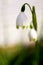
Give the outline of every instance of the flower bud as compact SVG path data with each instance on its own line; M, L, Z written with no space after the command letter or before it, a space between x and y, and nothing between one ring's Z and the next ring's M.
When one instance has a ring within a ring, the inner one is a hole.
M32 28L33 29L30 29L29 33L29 37L30 41L35 41L36 43L37 39L37 34L36 30Z

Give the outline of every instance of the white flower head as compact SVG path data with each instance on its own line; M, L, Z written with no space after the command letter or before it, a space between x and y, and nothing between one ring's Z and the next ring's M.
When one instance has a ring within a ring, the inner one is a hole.
M19 14L16 21L16 26L20 27L18 26L23 27L29 26L28 18L27 17L24 12L23 12L19 13Z
M37 39L37 33L35 29L30 29L29 33L29 37L30 41L35 41L36 43Z

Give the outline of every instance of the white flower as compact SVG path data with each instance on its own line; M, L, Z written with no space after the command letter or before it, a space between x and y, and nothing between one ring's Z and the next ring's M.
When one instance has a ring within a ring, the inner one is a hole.
M29 27L29 23L27 17L24 12L23 12L19 13L19 14L16 21L16 26L19 27L19 26L24 28L27 27L28 28Z
M35 29L30 29L29 33L29 37L30 41L37 41L37 33Z

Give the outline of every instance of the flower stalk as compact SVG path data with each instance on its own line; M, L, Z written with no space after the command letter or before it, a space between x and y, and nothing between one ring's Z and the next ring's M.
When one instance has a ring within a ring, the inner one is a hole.
M28 6L32 14L32 22L35 30L37 31L37 21L36 17L35 6L32 6L32 10L29 4L27 3L26 3L22 6L21 11L22 12L26 11L25 10L25 5L29 5Z

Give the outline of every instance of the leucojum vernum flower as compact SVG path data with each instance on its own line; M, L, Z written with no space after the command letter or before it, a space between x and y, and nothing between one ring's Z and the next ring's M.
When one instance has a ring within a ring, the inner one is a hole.
M38 65L39 59L39 44L37 36L37 20L36 15L35 6L32 6L32 9L28 3L26 3L24 4L23 5L21 9L21 13L18 15L16 23L16 28L19 29L19 27L23 28L23 29L27 28L25 29L31 29L29 31L29 35L28 33L30 40L31 41L35 42L35 55L34 59L32 63L32 65ZM32 24L31 22L29 26L29 22L27 22L27 18L24 12L25 12L25 5L29 5L27 6L29 7L32 14Z
M30 29L29 32L28 36L29 36L30 41L34 40L32 41L36 42L37 40L37 21L36 17L35 6L32 6L32 9L28 3L26 3L22 6L21 11L18 16L16 22L16 27L18 30L20 26L21 28L26 29ZM24 12L25 12L25 5L28 5L32 14L32 23L29 24L28 19Z

